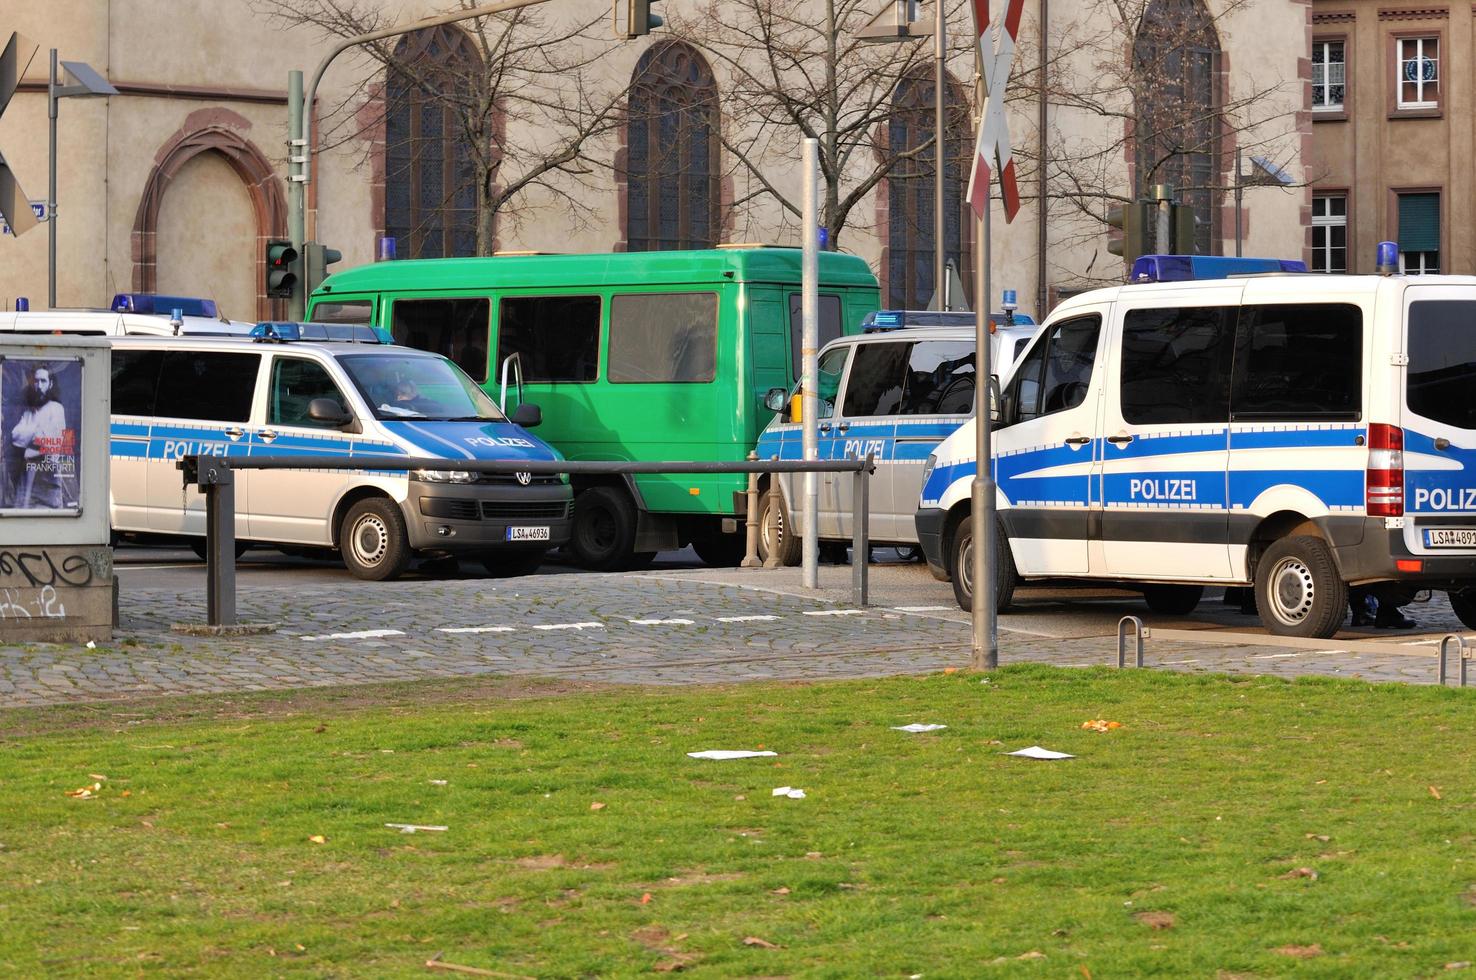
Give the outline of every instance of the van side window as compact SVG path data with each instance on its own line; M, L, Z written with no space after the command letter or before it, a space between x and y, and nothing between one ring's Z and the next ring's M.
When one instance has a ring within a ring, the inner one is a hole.
M335 424L312 420L307 413L312 400L318 398L330 398L347 410L348 403L326 370L317 362L301 358L279 357L273 361L267 409L267 423L302 427L337 428Z
M1242 307L1236 346L1231 418L1238 420L1262 420L1335 419L1355 421L1361 417L1363 316L1360 308L1353 304L1318 303Z
M1408 338L1407 403L1410 410L1428 419L1466 429L1476 429L1476 401L1470 396L1476 381L1476 332L1471 329L1476 320L1476 302L1465 300L1423 300L1410 303L1408 317Z
M1230 369L1237 313L1237 307L1130 309L1124 319L1120 394L1123 420L1130 424L1172 424L1229 422Z
M488 375L487 351L490 332L490 300L483 298L453 298L430 300L397 300L393 302L391 330L395 343L441 354L449 358L478 383L486 382Z
M1100 331L1100 316L1091 315L1058 322L1039 336L1012 379L1006 399L1011 423L1022 422L1079 406L1085 399L1093 370Z
M841 414L847 417L886 416L899 414L910 344L902 341L895 342L856 344Z
M820 294L817 315L818 339L817 348L823 348L826 344L842 335L842 306L840 296L835 294ZM799 292L789 294L789 302L792 366L793 377L798 380L801 376L802 340L802 297Z
M975 398L975 348L973 342L939 341L924 341L913 344L909 357L901 409L902 415L966 415L972 412Z
M611 299L607 377L611 383L706 383L715 380L718 321L718 297L716 293L669 293L665 294L616 294Z
M158 417L241 423L249 421L253 395L260 363L260 355L254 354L199 351L170 351L164 352L155 412Z
M358 325L370 325L372 321L373 302L367 299L358 300L321 301L314 304L311 317L313 322Z
M515 352L520 354L524 380L530 382L592 382L597 378L598 366L601 302L599 296L552 296L548 297L511 297L500 300L497 364Z
M819 359L817 366L818 383L817 392L818 418L823 419L832 417L835 413L835 404L842 376L851 347L841 346L824 353Z
M111 379L111 413L115 415L150 416L155 414L155 402L164 352L155 350L121 350L115 348L112 356Z

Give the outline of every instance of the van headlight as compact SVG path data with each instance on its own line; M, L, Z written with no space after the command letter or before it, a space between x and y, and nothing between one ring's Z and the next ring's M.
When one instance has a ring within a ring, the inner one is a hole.
M930 454L926 459L923 471L922 480L925 487L935 468L937 459L936 454Z
M477 474L467 471L450 471L428 470L421 469L413 471L412 475L415 480L431 483L445 483L466 484L475 482Z

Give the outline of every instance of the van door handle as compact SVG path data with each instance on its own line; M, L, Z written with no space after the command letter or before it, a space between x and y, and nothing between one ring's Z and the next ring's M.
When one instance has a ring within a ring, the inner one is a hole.
M1450 442L1447 438L1439 437L1434 440L1434 445L1437 450L1445 450L1449 448Z
M1123 435L1115 435L1107 438L1106 441L1115 444L1126 444L1131 442L1135 437L1129 434Z
M1088 445L1092 440L1088 437L1082 436L1068 438L1064 440L1066 445Z
M831 429L831 423L827 422L821 422L818 426L818 431L821 433L828 433Z
M245 430L238 427L224 429L225 434L233 441L236 441L242 438L245 434Z
M837 425L837 430L840 432L846 432L850 427L850 423L847 421L843 421Z
M278 433L269 429L264 429L257 434L261 441L268 444L274 441L278 437Z

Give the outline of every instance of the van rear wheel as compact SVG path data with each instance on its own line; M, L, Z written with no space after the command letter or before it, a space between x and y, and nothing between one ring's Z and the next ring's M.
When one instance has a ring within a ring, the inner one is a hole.
M949 564L949 569L956 601L963 610L972 610L973 562L973 520L967 516L958 526L954 534ZM996 523L995 599L997 612L1009 611L1019 581L1019 577L1007 536L1001 523Z
M1150 610L1161 615L1186 616L1193 612L1201 600L1204 592L1203 586L1175 585L1148 585L1143 587L1143 596Z
M1321 538L1307 534L1279 539L1268 548L1257 564L1255 586L1258 611L1263 623L1272 634L1326 639L1333 636L1347 615L1348 589L1338 572L1331 550Z
M373 581L383 581L398 578L409 564L411 554L405 522L399 507L387 498L373 497L358 501L348 510L341 525L340 550L344 564L355 577Z

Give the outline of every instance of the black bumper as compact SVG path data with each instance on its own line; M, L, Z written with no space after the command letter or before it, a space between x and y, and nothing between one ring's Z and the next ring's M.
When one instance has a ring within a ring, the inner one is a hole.
M946 524L948 512L940 508L920 508L915 514L915 521L919 545L923 553L931 573L940 580L945 581L949 579L945 557L943 553L943 532Z
M1383 518L1364 518L1363 533L1356 542L1341 545L1340 540L1347 540L1351 535L1330 534L1341 575L1350 585L1389 581L1445 590L1476 586L1476 556L1464 555L1414 554L1405 545L1403 529L1386 529ZM1408 567L1401 569L1397 564L1401 562L1419 562L1418 570Z
M413 549L453 552L474 552L543 550L563 546L571 537L572 487L563 483L539 485L496 484L488 486L427 483L412 480L404 507L410 543ZM549 537L509 540L509 530L546 528Z

